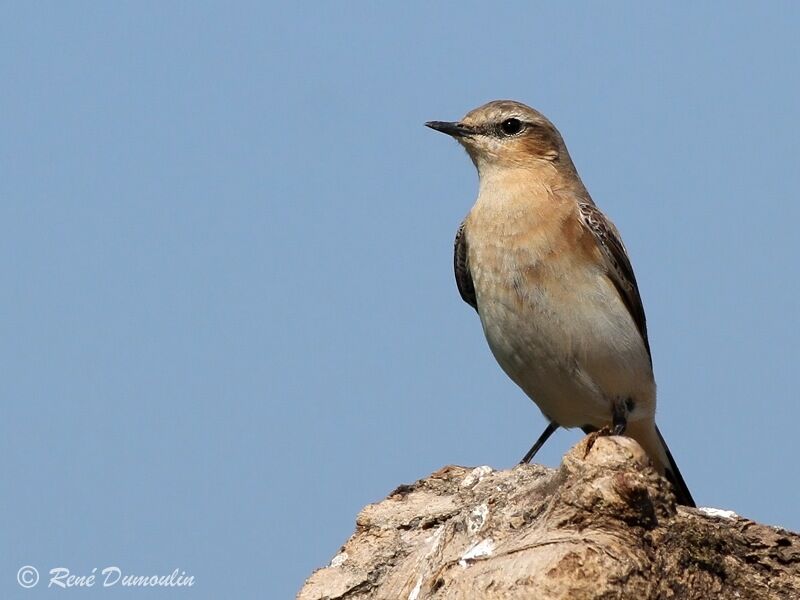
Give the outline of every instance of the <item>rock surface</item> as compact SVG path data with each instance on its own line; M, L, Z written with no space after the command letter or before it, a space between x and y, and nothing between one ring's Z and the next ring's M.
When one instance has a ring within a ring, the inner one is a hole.
M758 524L726 511L676 507L669 485L651 469L642 448L627 437L588 437L574 447L555 471L534 464L500 472L488 468L446 467L411 485L401 485L384 501L364 507L357 519L355 532L327 567L314 572L298 595L299 600L374 599L401 600L444 599L632 599L721 600L800 599L800 534Z

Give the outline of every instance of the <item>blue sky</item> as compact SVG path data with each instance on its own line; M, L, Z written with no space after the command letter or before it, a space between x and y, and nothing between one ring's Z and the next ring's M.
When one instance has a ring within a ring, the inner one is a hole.
M797 207L800 106L798 8L788 1L760 7L718 3L642 7L637 3L424 3L390 7L367 3L15 3L5 3L0 21L0 259L1 395L0 462L3 484L0 594L5 598L50 597L45 572L61 565L80 575L112 564L135 574L165 574L177 567L196 576L194 589L148 591L149 597L291 597L314 568L325 564L353 531L359 508L447 464L513 466L545 424L537 409L502 373L490 354L474 312L458 298L451 271L452 235L476 196L475 170L457 144L421 126L425 120L452 119L493 98L515 98L539 108L558 125L590 193L623 232L644 298L659 390L659 424L697 500L767 523L800 530L800 486L791 462L797 453L799 329ZM561 431L537 458L554 467L579 434ZM36 565L44 577L34 590L18 587L15 574L22 565ZM124 593L112 588L77 592L113 596Z

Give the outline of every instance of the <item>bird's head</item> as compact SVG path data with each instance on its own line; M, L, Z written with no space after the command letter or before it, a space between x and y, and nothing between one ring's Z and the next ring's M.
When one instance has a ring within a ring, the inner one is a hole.
M490 102L467 113L464 118L457 122L427 121L426 126L454 137L466 150L481 173L489 169L522 167L535 167L549 164L554 165L563 160L571 162L560 134L553 124L539 112L521 103L507 100L500 100Z

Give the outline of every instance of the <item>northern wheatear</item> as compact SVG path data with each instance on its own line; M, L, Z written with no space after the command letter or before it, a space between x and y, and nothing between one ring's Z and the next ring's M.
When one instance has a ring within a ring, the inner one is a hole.
M452 136L465 148L479 172L479 193L475 204L456 234L454 263L457 286L463 299L477 310L491 351L506 374L537 404L550 423L523 460L527 463L557 427L581 427L586 433L609 427L614 434L627 434L643 447L655 465L673 485L679 503L694 507L693 499L655 423L656 390L642 302L629 258L616 228L595 205L577 173L560 133L548 119L532 108L513 101L493 101L470 112L459 122L428 121L427 126Z

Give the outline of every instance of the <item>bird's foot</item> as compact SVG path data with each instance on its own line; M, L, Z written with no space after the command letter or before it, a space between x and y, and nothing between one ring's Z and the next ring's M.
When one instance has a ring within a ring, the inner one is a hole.
M616 428L605 426L597 430L591 432L587 435L586 444L584 455L584 459L588 455L598 438L620 434L614 432Z
M560 426L554 422L550 422L531 448L520 461L519 464L529 464L534 456L547 440Z

